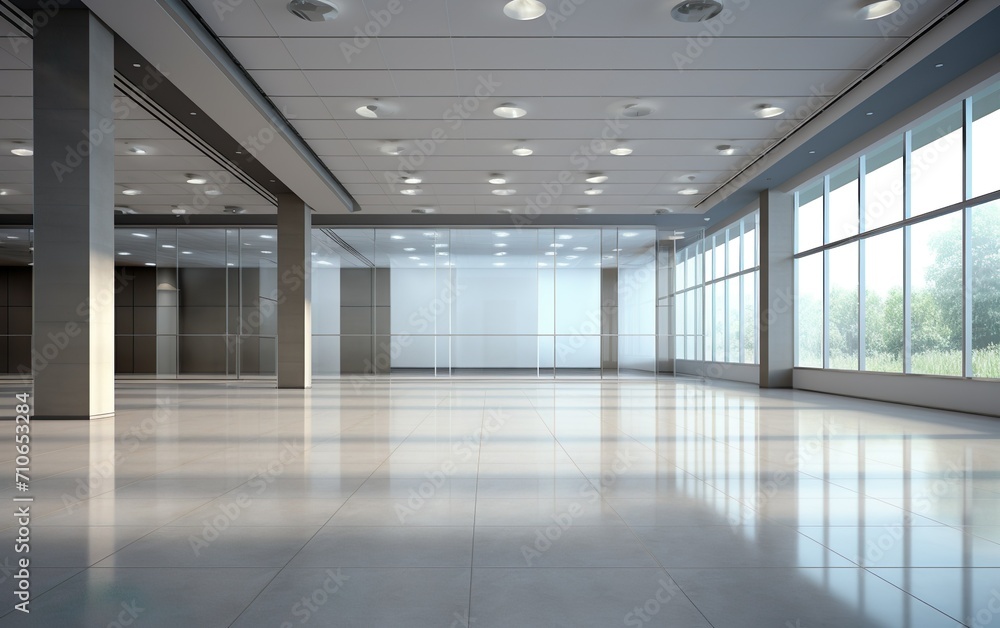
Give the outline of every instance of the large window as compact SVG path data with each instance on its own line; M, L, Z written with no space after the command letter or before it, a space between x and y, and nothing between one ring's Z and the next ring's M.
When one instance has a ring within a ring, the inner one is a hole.
M758 362L757 347L758 326L757 321L758 271L758 212L753 212L736 222L678 250L676 254L674 296L676 318L675 326L678 336L675 354L678 359L751 364Z
M796 192L796 365L802 367L990 378L1000 378L1000 258L996 252L1000 234L1000 161L994 147L1000 140L1000 84L936 112L908 130Z

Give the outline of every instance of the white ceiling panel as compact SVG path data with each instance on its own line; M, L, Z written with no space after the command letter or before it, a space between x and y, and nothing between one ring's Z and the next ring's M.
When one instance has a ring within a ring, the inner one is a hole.
M287 69L297 69L296 62L280 38L271 38L240 37L238 38L225 38L222 43L239 59L244 68L258 70Z

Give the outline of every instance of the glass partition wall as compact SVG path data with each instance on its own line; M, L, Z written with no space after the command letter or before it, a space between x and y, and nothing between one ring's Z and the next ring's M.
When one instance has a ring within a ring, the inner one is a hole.
M313 373L315 377L383 375L405 376L520 376L550 378L653 377L671 361L658 362L657 233L653 228L457 229L406 229L321 229L314 232L313 319Z
M313 373L316 378L371 375L400 377L523 376L547 378L649 377L672 372L676 353L683 351L700 331L677 320L675 303L696 308L695 299L678 299L677 286L684 289L688 267L678 246L701 241L701 232L684 237L647 228L369 229L313 229L312 274ZM277 360L277 234L273 228L150 228L122 227L115 230L115 363L118 376L141 378L274 378ZM10 374L28 363L31 339L31 230L6 231L1 248L0 346Z

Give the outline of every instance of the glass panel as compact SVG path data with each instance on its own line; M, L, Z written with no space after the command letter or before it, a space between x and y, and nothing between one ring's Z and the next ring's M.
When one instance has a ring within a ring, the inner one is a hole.
M817 254L796 260L796 301L795 305L797 342L797 366L822 368L823 364L823 254Z
M618 337L619 359L619 377L625 378L636 377L651 377L655 375L655 336L651 335L640 336L634 335L622 335Z
M903 230L899 229L863 241L865 256L865 371L903 373L903 318Z
M1000 189L1000 158L996 149L1000 144L1000 82L985 92L972 98L971 161L972 196L976 197Z
M870 230L900 221L904 218L903 155L903 141L901 136L869 154L866 159L864 229Z
M997 244L1000 240L1000 202L995 201L971 210L972 231L971 242L972 269L971 276L972 304L972 341L973 349L972 364L974 377L991 378L1000 378L1000 256L997 252Z
M727 315L726 306L725 281L720 281L713 284L715 315L714 319L713 336L714 340L713 345L713 360L719 362L724 362L726 359L726 319Z
M911 215L915 216L963 201L963 167L964 155L962 131L963 123L962 106L960 102L913 130L910 166L911 186Z
M797 239L796 244L796 252L806 251L822 245L823 241L823 184L822 180L798 193L798 205L795 218Z
M602 318L602 280L600 262L602 235L601 230L587 229L561 229L554 232L556 257L554 325L555 331L555 364L558 376L569 376L600 375L600 338ZM540 300L543 293L552 291L543 287L542 274L535 268L530 271L538 275ZM544 333L541 318L540 311L539 332Z
M727 362L740 362L741 336L740 324L742 317L742 311L740 305L741 290L740 289L740 277L734 277L726 280L726 287L728 293L727 312L728 325L727 334Z
M858 329L859 312L858 295L858 243L849 244L829 250L829 335L828 342L830 357L829 367L834 369L857 370L859 342Z
M758 270L743 276L743 337L744 363L757 363L756 348L757 326L756 322L757 316L756 303Z
M963 328L962 211L911 226L911 364L913 373L945 375L962 375L963 369L962 332Z
M739 223L727 230L727 274L734 274L740 271L741 256L740 245L741 236Z
M713 237L714 247L713 260L714 258L714 269L713 278L717 279L721 278L725 275L726 263L725 232L718 233Z
M856 160L839 171L830 175L829 216L829 237L828 242L835 242L854 235L858 233L859 210L858 164Z
M756 224L758 214L755 212L753 216L747 219L744 224L743 255L742 269L747 270L756 267L757 263L757 253Z

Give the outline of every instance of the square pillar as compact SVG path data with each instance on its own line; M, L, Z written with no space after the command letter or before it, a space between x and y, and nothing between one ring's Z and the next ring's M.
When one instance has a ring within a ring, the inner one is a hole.
M760 287L758 319L760 323L760 361L759 384L761 388L791 388L794 357L794 196L773 190L762 191L759 198L760 212Z
M106 417L114 414L114 115L113 110L114 42L112 33L89 11L63 9L39 24L33 46L34 182L34 262L32 375L34 380L36 418L89 419Z
M312 346L311 305L311 209L295 195L279 195L277 211L278 282L277 293L278 326L277 331L277 379L279 388L305 389L311 387Z

